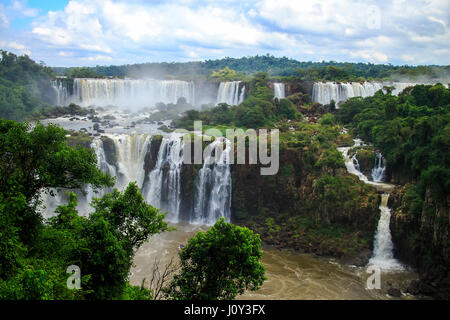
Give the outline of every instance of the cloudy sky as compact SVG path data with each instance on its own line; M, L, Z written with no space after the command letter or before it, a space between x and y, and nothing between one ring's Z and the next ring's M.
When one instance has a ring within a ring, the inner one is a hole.
M333 60L338 61L404 64L450 64L450 0L397 0L391 1L307 0L261 0L257 1L233 0L186 0L152 1L134 0L123 1L107 0L13 0L0 0L0 48L19 54L27 53L34 59L52 66L86 66L167 61L186 61L245 56L268 53L278 57L283 56L309 61Z

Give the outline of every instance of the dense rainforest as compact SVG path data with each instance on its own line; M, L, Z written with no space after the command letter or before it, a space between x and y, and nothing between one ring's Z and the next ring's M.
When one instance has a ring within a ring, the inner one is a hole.
M449 200L450 90L440 84L411 86L397 96L392 95L389 88L370 97L350 99L339 106L314 103L302 87L294 84L294 93L283 99L274 99L272 82L277 79L356 81L397 76L439 78L448 76L449 67L429 66L418 67L327 62L300 62L290 59L265 56L186 63L170 63L84 68L50 68L35 63L27 57L18 57L3 51L0 66L0 117L21 121L30 116L44 116L49 113L46 91L54 72L73 77L132 76L149 75L162 76L199 75L219 80L244 80L248 86L245 100L239 105L206 106L200 110L183 110L183 115L172 122L174 127L192 129L194 120L202 120L204 130L213 127L223 131L228 128L278 128L280 132L280 170L276 176L260 176L258 166L232 165L232 225L221 220L209 231L194 238L180 255L181 263L179 271L164 292L166 297L176 299L210 299L233 298L244 289L257 290L264 282L264 267L259 263L261 242L279 247L334 257L351 264L365 266L373 249L373 240L379 216L380 196L375 189L347 172L341 153L335 148L352 145L354 136L372 144L357 151L363 171L373 164L376 152L381 152L387 161L388 181L397 184L388 201L392 209L391 228L397 256L419 270L422 283L419 291L440 298L450 298L449 251ZM63 128L0 120L1 177L0 198L0 299L152 299L155 292L142 286L134 287L127 282L134 252L152 233L171 232L164 220L164 214L146 203L136 185L131 183L122 193L111 189L114 180L97 169L97 160L93 149L68 145ZM70 193L68 204L59 206L55 217L44 221L38 210L42 192L52 193L55 188L77 189L87 183L112 191L92 202L94 212L87 217L79 216L76 209L77 197ZM82 291L66 289L66 267L77 264L87 271L82 278ZM184 184L192 186L198 166L183 167ZM227 265L223 265L222 246L224 233L227 237L231 254ZM225 269L231 271L220 287L209 277ZM61 113L91 112L74 105L56 110ZM232 269L237 265L249 266L246 271ZM214 252L215 259L206 258L205 252ZM241 286L235 286L235 277L243 279ZM244 252L239 247L245 241Z
M373 79L386 79L390 78L403 79L441 79L448 78L450 74L450 66L396 66L388 64L356 63L345 63L332 61L312 62L302 62L285 57L279 58L268 55L258 55L253 57L231 58L227 57L222 59L180 63L176 62L150 63L116 66L100 66L85 68L70 68L54 67L53 70L60 75L66 75L70 77L123 77L127 76L134 77L146 77L163 78L167 77L190 78L206 77L213 72L227 68L234 70L242 75L249 75L259 72L266 72L272 77L288 77L292 79L307 80L354 81L361 81Z
M397 244L397 255L417 267L431 279L441 284L447 295L450 291L450 253L449 222L450 187L450 90L440 84L432 85L418 85L405 89L398 97L378 92L374 96L363 99L353 98L342 104L337 113L337 119L353 130L355 134L372 143L377 150L381 151L388 164L390 180L402 186L395 191L391 199L394 212L391 227L394 240Z

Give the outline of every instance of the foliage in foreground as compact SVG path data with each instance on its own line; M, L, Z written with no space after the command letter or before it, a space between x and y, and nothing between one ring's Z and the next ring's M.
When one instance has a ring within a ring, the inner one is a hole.
M142 289L131 288L127 283L134 251L151 235L168 229L162 213L145 202L137 186L132 182L122 194L116 190L93 201L94 212L88 217L80 217L76 209L77 201L75 194L70 193L68 204L57 207L56 216L44 223L40 212L41 192L51 192L51 188L74 189L90 184L95 188L113 185L113 180L98 169L95 153L90 149L69 147L66 143L65 130L52 125L45 127L39 124L32 128L28 125L0 119L0 299L110 299L150 297L150 293ZM67 276L66 270L69 265L78 265L81 270L81 290L69 290L66 285Z
M263 283L265 279L265 268L260 261L262 254L260 247L261 241L259 235L254 234L251 230L228 223L222 218L205 233L201 232L189 240L187 245L179 254L181 262L181 270L173 279L166 291L167 295L176 300L211 300L234 299L238 294L242 294L246 290L257 290Z

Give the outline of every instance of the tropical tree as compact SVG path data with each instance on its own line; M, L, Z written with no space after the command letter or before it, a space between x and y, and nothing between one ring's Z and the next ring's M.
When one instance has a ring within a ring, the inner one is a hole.
M265 279L265 268L260 261L262 254L260 247L261 241L259 235L248 229L225 222L223 217L206 232L199 232L195 237L191 238L179 254L181 265L180 272L176 274L166 290L166 295L177 300L191 299L196 300L210 300L233 299L246 290L256 290L261 287Z

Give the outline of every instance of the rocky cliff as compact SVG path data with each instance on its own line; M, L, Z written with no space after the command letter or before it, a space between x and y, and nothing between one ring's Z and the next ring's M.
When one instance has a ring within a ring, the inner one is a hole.
M391 231L395 248L395 256L410 265L416 268L420 275L421 281L415 289L421 293L445 299L450 299L450 256L449 217L448 204L450 200L449 195L446 202L434 201L430 195L430 190L426 190L425 201L420 201L412 183L395 188L389 199L389 205L392 209L391 222Z

